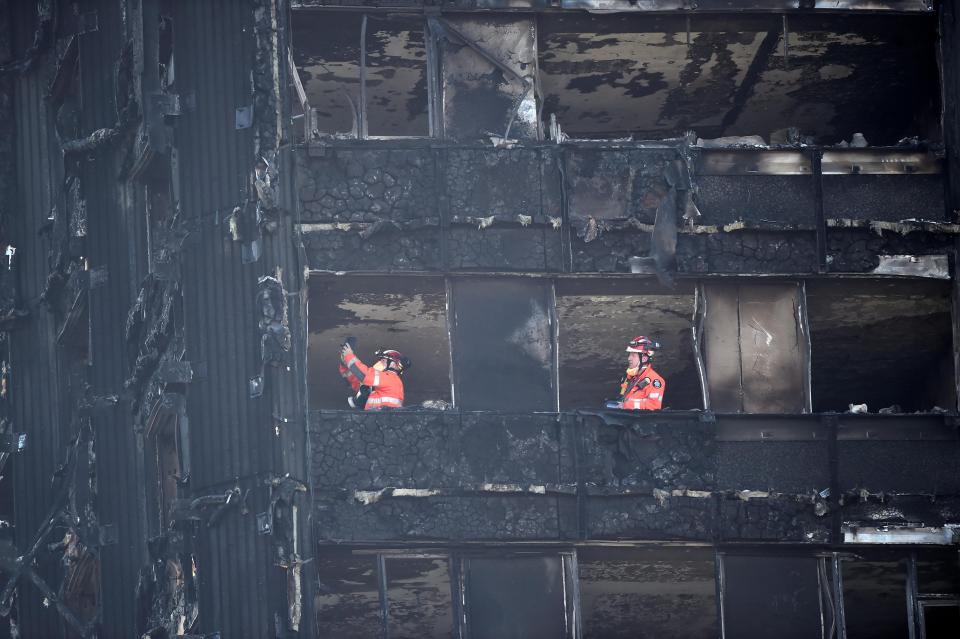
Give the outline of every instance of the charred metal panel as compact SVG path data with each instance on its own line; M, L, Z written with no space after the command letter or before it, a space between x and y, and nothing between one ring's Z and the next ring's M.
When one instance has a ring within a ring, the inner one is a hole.
M813 232L789 232L738 230L732 232L693 234L682 234L678 237L677 254L678 271L682 273L773 273L792 274L817 272L815 236Z
M839 218L896 221L907 219L920 219L938 221L947 221L951 220L944 203L944 183L941 175L848 175L840 176L826 175L823 179L823 191L825 215L829 218Z
M827 234L827 248L830 270L834 272L861 273L872 273L881 263L881 256L894 255L938 255L949 254L953 247L954 238L949 235L934 233L925 233L921 235L904 231L900 232L879 230L830 228Z
M535 93L536 45L535 22L532 18L516 15L446 16L431 23L431 29L440 40L441 74L444 131L446 138L459 141L486 140L491 136L520 140L537 140L539 126Z
M301 235L308 267L313 270L342 271L441 271L441 238L439 229L424 228L402 232L397 229L386 227L371 235L363 235L365 230L327 228L315 230L305 226Z
M675 415L648 415L644 420L616 419L605 420L598 416L584 416L581 423L564 430L564 445L572 449L577 445L576 437L582 440L576 472L598 490L601 495L604 490L625 490L651 495L655 489L684 489L698 491L710 491L715 486L717 474L714 441L710 426L687 414ZM575 482L575 477L566 475L575 469L564 468L563 482Z
M651 549L578 548L578 558L584 634L584 639L626 639L645 637L707 639L717 636L717 614L714 553L712 549L678 547Z
M790 176L770 175L754 176L707 175L696 177L697 195L697 204L702 216L702 224L722 225L741 220L746 220L763 223L776 223L811 226L815 223L813 182L809 176Z
M722 558L723 584L723 628L728 636L750 639L774 636L797 639L821 636L822 627L820 583L818 572L818 559L814 557L779 557L724 554Z
M841 440L838 445L839 463L839 481L841 489L853 493L864 491L871 493L895 492L934 495L960 495L960 444L956 439L937 441L898 441L897 446L891 446L889 441L882 440L890 422L879 417L874 417L869 425L863 425L870 434L869 440ZM851 425L861 420L848 418ZM848 424L841 420L841 428Z
M482 229L456 226L448 231L449 270L477 270L539 272L560 272L563 267L563 262L560 231L542 225L526 228L512 224L513 228L488 228Z
M563 162L569 215L580 237L584 237L586 223L591 217L597 222L629 218L648 224L654 223L657 208L670 189L665 176L668 164L679 157L674 149L639 149L625 150L573 148L567 150Z
M717 488L725 490L740 491L744 490L765 491L774 490L787 493L812 495L831 488L831 472L829 462L829 445L827 441L813 442L792 441L788 442L753 441L749 442L717 442L718 453Z
M520 222L522 216L531 219L524 223L546 223L548 216L559 217L559 210L544 210L543 200L559 198L556 181L543 175L543 163L555 172L549 152L538 149L453 149L443 154L443 171L451 223L464 223L494 215L496 221Z
M573 271L585 273L631 273L631 258L642 257L650 254L652 244L650 233L631 230L601 231L601 224L597 222L591 223L589 219L578 225L574 223L574 236L571 241Z
M647 335L661 344L654 367L668 382L664 406L671 409L702 408L702 395L693 350L692 334L694 297L692 287L680 283L671 291L649 280L596 278L587 280L558 280L556 284L557 308L559 327L559 359L561 408L597 408L605 398L612 398L619 392L618 384L626 366L625 343L636 334Z
M425 225L439 225L434 157L429 149L364 150L330 148L323 156L295 153L297 190L302 222L358 222L375 223L382 220L399 223L415 221Z
M556 410L556 373L554 369L553 318L554 308L550 283L545 281L512 279L483 280L475 279L461 279L452 281L452 304L454 315L451 331L454 360L454 400L456 405L465 410L490 409L517 410Z

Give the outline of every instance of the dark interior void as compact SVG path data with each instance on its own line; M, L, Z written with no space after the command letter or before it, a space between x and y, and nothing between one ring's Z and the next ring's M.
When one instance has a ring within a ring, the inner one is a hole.
M724 555L723 560L723 611L725 636L746 639L763 639L774 637L785 639L807 639L821 636L821 608L817 558L809 557Z
M896 404L905 412L924 411L936 407L951 409L955 407L950 287L948 282L921 280L832 280L807 283L807 309L810 328L812 359L812 390L814 411L846 411L850 404L867 404L871 413Z
M860 131L872 145L890 145L907 136L939 140L940 100L935 16L875 15L790 15L785 19L778 15L739 16L702 14L684 16L551 14L539 16L539 62L545 122L554 113L564 132L583 137L633 136L659 139L692 129L705 138L733 135L760 135L769 142L771 132L793 126L823 144L837 143Z
M463 561L467 578L466 607L470 620L470 639L554 639L570 636L565 593L570 590L565 582L564 559L560 556L472 558Z
M339 347L348 336L356 337L358 341L357 355L364 364L373 365L373 353L379 348L394 348L412 360L413 366L404 374L405 406L415 406L426 400L450 401L449 346L447 329L445 284L442 278L405 278L401 276L311 276L309 280L309 321L308 370L309 404L312 409L347 409L346 399L351 391L338 372Z
M676 548L641 549L619 548L593 548L577 550L580 579L581 611L584 639L709 639L717 636L717 618L714 550L709 548Z
M444 639L453 636L454 620L448 558L444 556L412 556L408 557L385 557L382 566L386 574L386 596L388 607L388 619L391 639Z
M454 320L452 330L456 405L465 410L481 410L556 411L556 392L554 368L552 283L547 279L513 278L482 279L466 278L452 281Z
M906 561L869 561L851 560L842 562L844 612L848 639L897 639L909 636L908 627L906 584Z
M960 628L960 606L957 601L924 601L919 603L920 619L923 629L922 638L927 639L951 639L956 637L958 628Z
M354 127L354 115L361 108L361 48L365 56L367 134L374 136L428 136L426 52L423 17L396 15L367 15L365 39L363 35L363 15L356 13L305 12L294 12L292 23L293 55L310 107L316 110L315 125L321 133L350 133Z
M318 553L314 562L318 583L314 601L317 636L322 638L353 639L366 639L383 636L378 580L378 559L376 555L365 555L355 556L348 552Z
M654 367L665 379L664 409L702 409L702 394L692 337L694 309L694 289L682 282L670 291L649 280L616 280L581 280L557 280L556 299L559 334L560 409L595 408L602 406L604 399L617 397L619 381L626 367L626 345L633 336L645 335L660 342L662 349L655 358Z

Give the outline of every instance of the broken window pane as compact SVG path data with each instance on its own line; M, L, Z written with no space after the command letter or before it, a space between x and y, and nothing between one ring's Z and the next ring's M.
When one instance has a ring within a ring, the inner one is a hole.
M383 636L383 629L378 582L377 555L362 555L356 556L342 552L322 552L316 558L317 593L315 597L315 613L318 636L342 639L366 639Z
M447 557L386 557L385 562L386 569L389 630L391 639L446 639L452 636L454 619Z
M366 38L367 133L371 136L429 136L426 52L423 18L415 16L383 16L369 13Z
M902 561L868 561L850 560L841 562L843 585L844 611L848 638L853 639L890 639L908 636L906 582L906 564Z
M404 375L405 406L416 406L426 400L450 401L449 348L446 318L446 293L442 278L392 276L388 277L371 276L331 277L311 276L309 282L309 333L308 356L309 404L312 409L350 409L346 401L352 390L338 374L339 347L348 336L357 338L357 356L368 366L373 365L373 354L379 348L394 348L412 360L412 366Z
M346 133L355 132L356 122L355 117L360 105L360 60L362 15L357 13L305 12L296 12L292 20L292 43L294 60L308 98L309 106L314 109L313 122L315 129L322 133Z
M461 279L453 281L452 289L455 320L453 328L455 390L457 407L467 410L556 410L556 400L554 375L553 314L552 290L549 281L504 278L500 279Z
M785 557L724 555L723 560L723 613L726 636L747 639L777 637L783 639L807 639L821 636L821 609L817 557Z
M832 281L807 282L807 295L812 354L812 383L814 411L847 411L850 404L867 404L870 413L892 406L908 412L955 406L950 291L950 283L937 281L836 280Z
M626 367L626 345L635 335L646 335L662 344L654 362L654 368L668 382L663 407L675 409L702 409L702 394L692 337L694 294L692 286L679 284L670 292L652 281L584 279L580 280L559 280L556 285L559 347L560 403L563 410L603 406L605 398L615 398L620 380Z
M578 550L578 558L584 639L709 639L717 636L715 554L712 549L674 548L642 549L589 548Z
M490 558L471 558L465 561L467 573L467 614L471 639L555 639L570 636L565 601L565 588L563 563L560 557L539 556L535 557Z
M538 139L537 109L534 85L536 45L534 20L530 17L476 14L471 16L445 16L437 21L437 30L441 36L440 45L445 136L455 140L487 139L490 135L503 136L509 128L509 139Z

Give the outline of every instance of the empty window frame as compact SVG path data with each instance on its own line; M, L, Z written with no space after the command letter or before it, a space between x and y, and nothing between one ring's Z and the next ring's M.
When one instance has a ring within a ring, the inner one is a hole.
M847 639L896 639L908 636L907 563L902 560L889 558L885 560L870 561L844 560L840 564L842 570L844 615Z
M554 307L552 282L545 279L523 278L458 278L451 281L453 320L451 331L453 342L454 381L457 407L467 410L557 411L557 385L555 372Z
M392 639L436 639L458 637L509 639L514 638L571 638L575 636L575 561L572 553L511 552L502 550L478 550L467 553L441 551L351 550L319 548L316 563L319 586L315 600L316 630L319 637L353 638L388 637Z
M304 94L297 99L304 107L309 139L316 135L331 135L366 138L430 136L428 72L424 19L419 16L396 14L367 14L340 12L294 11L292 23L292 59L299 78L294 80L295 87L302 87Z
M836 144L859 132L873 145L894 145L903 137L939 140L940 96L935 12L911 16L738 15L554 14L539 16L539 63L545 124L554 115L563 131L574 137L602 138L632 135L660 140L693 128L703 139L737 135L759 135L772 144L772 133L793 126L823 144Z
M821 574L821 568L826 562L821 558L809 556L772 556L720 553L723 636L745 639L761 639L771 637L805 639L830 636L826 631L833 619L829 603L832 599L828 575Z
M346 401L352 390L338 373L339 347L348 336L357 338L357 355L364 364L373 365L373 353L379 348L396 349L412 360L412 366L404 375L405 406L414 407L427 400L451 401L450 357L446 310L446 290L443 278L403 276L332 276L310 275L309 280L309 333L308 354L309 404L312 409L350 409Z
M886 407L898 406L903 412L925 411L937 407L951 409L956 405L952 351L951 299L949 282L926 280L858 280L807 281L807 302L811 341L813 407L815 411L846 411L851 404L867 404L870 413Z
M584 639L711 639L718 636L715 553L712 548L666 547L648 548L588 548L578 549L579 586Z
M682 409L703 409L701 384L693 341L694 305L694 287L681 282L671 291L649 280L625 279L561 279L556 282L556 301L559 331L560 408L564 410L602 407L605 399L617 397L619 381L626 368L626 345L633 336L644 335L660 342L661 348L654 361L654 368L667 382L663 408Z

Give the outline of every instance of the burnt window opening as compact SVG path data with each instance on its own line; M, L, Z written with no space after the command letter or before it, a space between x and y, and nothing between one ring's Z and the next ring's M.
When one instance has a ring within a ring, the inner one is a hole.
M296 77L293 81L303 113L304 131L308 140L319 135L366 138L425 137L430 135L427 51L424 20L420 16L295 11L292 22L292 58Z
M327 276L311 275L309 279L309 342L308 346L309 404L312 409L350 409L346 401L352 390L338 373L339 347L348 336L357 338L357 355L364 364L373 366L373 353L380 348L396 349L412 360L412 366L404 375L405 407L415 407L428 400L451 402L450 362L445 281L441 278L389 276Z
M451 281L453 323L451 327L456 405L464 410L480 410L557 411L556 353L554 331L556 326L552 285L549 280L522 278L462 278Z
M667 382L663 407L671 409L703 409L701 385L693 339L695 292L691 283L679 283L675 289L669 290L648 280L588 280L557 280L556 302L559 331L558 354L560 383L560 408L566 410L601 406L604 398L616 398L620 379L626 368L626 344L635 336L644 335L659 342L662 348L655 356L653 367Z
M141 176L143 181L143 194L146 212L146 250L149 272L155 274L166 270L172 263L172 247L168 243L169 230L174 214L172 183L170 164L162 158L157 158L151 165L148 171Z
M935 141L941 140L937 26L935 15L844 16L806 15L602 15L556 14L539 16L538 51L545 127L554 116L562 131L572 137L591 138L631 137L653 139L678 136L691 129L703 138L757 135L770 144L786 143L785 130L792 127L819 144L832 145L851 140L854 133L862 133L870 145L894 145L905 138Z
M579 586L584 639L631 639L638 636L662 639L705 639L717 637L717 624L715 551L710 548L665 547L661 548L610 548L578 548Z
M884 408L898 407L901 412L929 411L936 407L949 410L956 405L952 349L952 329L950 284L942 281L843 280L807 282L807 301L811 342L813 407L816 412L847 411L850 405L866 404L869 411L875 413Z
M388 636L394 639L433 639L468 636L474 639L520 637L532 639L574 637L576 622L576 566L574 554L498 549L451 552L426 549L421 551L378 550L348 550L319 548L315 563L319 585L314 601L317 636L349 639Z
M148 514L148 530L152 538L164 534L168 528L173 507L179 495L179 485L185 479L184 464L186 457L180 431L180 417L178 413L158 404L148 420L144 434L145 448L145 475L149 478L147 482Z
M720 554L723 630L726 636L750 638L777 637L798 639L825 636L823 624L836 624L837 618L829 607L831 577L822 558L807 556L769 556Z
M175 78L174 73L173 30L172 8L170 0L161 0L158 23L158 56L157 67L159 84L161 91L165 91L173 86Z
M907 615L906 562L899 560L884 561L843 561L841 565L843 584L844 615L846 623L847 636L851 639L894 639L909 636Z

